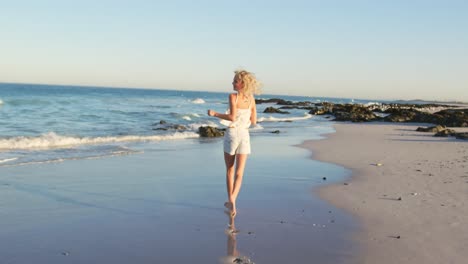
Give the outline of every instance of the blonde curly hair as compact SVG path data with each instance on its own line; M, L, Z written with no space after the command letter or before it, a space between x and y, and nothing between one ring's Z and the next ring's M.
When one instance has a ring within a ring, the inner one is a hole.
M261 93L260 89L262 85L256 78L254 74L245 70L237 70L236 69L234 78L241 80L244 85L242 92L245 94L253 94L257 95Z

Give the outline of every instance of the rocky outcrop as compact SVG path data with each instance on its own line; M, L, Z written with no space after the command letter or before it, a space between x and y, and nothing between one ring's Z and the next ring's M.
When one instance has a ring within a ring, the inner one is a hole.
M383 112L389 114L389 115L384 118L384 121L389 122L409 122L428 123L444 125L439 119L438 117L426 112L422 112L415 109L411 109L392 108L387 110Z
M442 137L455 136L456 133L457 132L451 129L445 129L443 130L442 130L438 132L433 136L438 137Z
M187 130L187 127L183 125L179 124L176 124L168 123L164 120L162 120L158 123L153 124L154 127L151 129L156 130L161 130L165 131L170 130L183 131Z
M468 132L464 132L462 133L456 133L455 136L458 140L459 139L468 140Z
M457 106L446 105L440 104L420 104L390 103L383 103L381 104L374 104L369 106L369 109L375 112L384 112L390 109L398 109L402 110L405 109L414 109L422 111L426 111L430 112L434 109L443 108L453 108Z
M355 104L348 104L344 105L335 105L333 108L333 114L335 117L334 121L343 121L362 122L366 122L373 121L380 118L378 117L371 111L366 107L361 105Z
M289 102L283 99L276 98L272 98L270 99L255 99L256 104L271 103L275 103L280 105L283 104L281 105L286 105L286 102Z
M282 99L277 98L274 98L270 99L255 99L256 104L269 103L275 103L278 105L297 106L310 106L314 103L307 101L297 102L289 101Z
M388 104L385 105L385 110L378 105L381 108L376 108L376 105L367 106L358 104L336 104L325 102L317 104L309 111L310 114L317 115L334 115L335 117L334 121L342 121L363 122L374 121L397 122L431 123L437 125L452 127L468 127L468 109L446 109L432 114L427 111L419 111L422 110L432 109L436 107L443 107L444 105L429 104L423 105L410 105ZM383 118L378 116L373 112L380 112L388 115Z
M446 129L444 126L436 125L438 126L426 127L418 127L416 130L416 131L421 132L438 132L442 131Z
M310 114L317 115L331 115L335 116L334 121L341 121L364 122L374 121L397 122L429 123L431 124L449 127L468 127L468 109L457 109L456 106L440 104L432 104L380 103L368 105L354 104L336 104L328 102L314 103L305 101L303 102L294 102L276 98L270 99L256 99L256 104L269 103L275 103L282 106L278 109L271 107L265 109L264 113L288 113L279 109L304 109L308 110ZM380 117L375 113L385 113L386 117ZM434 113L432 112L445 108L449 108Z
M326 109L322 108L315 107L309 111L309 114L316 115L322 115L329 114L329 113Z
M438 126L426 127L418 127L415 131L422 132L435 132L434 136L437 137L444 137L453 136L457 138L458 139L468 139L468 132L464 132L458 133L454 130L452 129L448 129L443 126L437 125Z
M322 115L327 114L334 115L335 117L334 121L341 121L364 122L373 121L381 118L377 116L365 106L357 104L346 104L344 105L340 104L324 103L319 104L315 104L320 107L316 107L309 112L309 114L318 115Z
M219 137L224 136L224 131L220 129L214 127L208 126L203 126L199 128L199 133L201 137Z
M285 114L289 114L289 112L280 110L273 107L267 107L264 111L264 113L272 113Z
M468 109L447 109L435 113L433 114L438 120L438 124L444 125L448 127L468 127Z
M449 127L468 127L468 109L448 109L437 112L432 114L425 112L421 112L415 109L409 109L391 108L384 112L390 114L384 118L384 121L391 122L407 122L426 123L430 123L444 126Z

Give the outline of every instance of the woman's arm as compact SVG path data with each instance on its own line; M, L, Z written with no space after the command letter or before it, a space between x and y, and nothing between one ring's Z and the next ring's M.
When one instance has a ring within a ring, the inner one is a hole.
M256 125L257 123L257 115L255 99L252 95L253 104L252 105L250 120L252 125Z
M209 111L208 109L208 114L209 116L213 116L218 118L234 122L236 118L236 115L237 107L234 102L235 102L235 96L238 96L235 94L230 94L229 97L229 105L230 109L229 114L224 114L216 112L210 109Z

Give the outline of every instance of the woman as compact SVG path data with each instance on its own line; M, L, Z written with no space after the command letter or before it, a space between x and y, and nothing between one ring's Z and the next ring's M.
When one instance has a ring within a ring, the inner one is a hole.
M248 129L251 124L255 125L257 121L257 115L254 94L259 94L260 83L258 82L253 74L244 70L235 71L235 75L233 81L233 89L238 93L233 93L229 95L229 111L225 114L219 113L212 110L208 110L208 115L222 119L221 123L227 126L226 132L224 138L224 158L226 166L226 180L228 200L224 205L231 211L231 215L236 216L236 201L241 187L244 170L248 154L250 154L250 138ZM236 166L234 170L234 163Z

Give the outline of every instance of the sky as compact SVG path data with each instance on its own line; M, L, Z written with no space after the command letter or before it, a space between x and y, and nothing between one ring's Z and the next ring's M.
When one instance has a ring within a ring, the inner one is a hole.
M262 83L264 93L273 94L370 99L416 99L449 101L454 100L468 102L468 1L444 0L387 0L378 1L350 0L307 1L245 0L154 1L86 0L74 1L66 0L8 1L0 0L0 82L33 83L211 91L230 92L233 71L240 68L253 72Z

